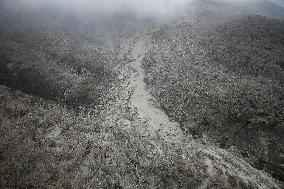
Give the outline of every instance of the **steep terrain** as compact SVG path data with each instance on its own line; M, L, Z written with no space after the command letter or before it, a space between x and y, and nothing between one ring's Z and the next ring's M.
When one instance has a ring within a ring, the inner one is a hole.
M150 45L146 37L140 34L138 39L132 50L135 59L131 65L137 73L135 78L128 78L134 80L133 84L134 90L131 100L132 104L136 110L138 115L138 119L146 123L142 128L140 123L137 129L143 136L149 135L148 140L157 147L160 153L165 154L164 148L160 148L162 142L166 145L173 144L179 146L183 153L189 152L193 153L197 151L202 154L202 158L203 162L195 162L193 166L198 166L206 165L206 176L203 179L198 188L211 188L215 185L214 182L216 177L219 183L222 177L227 182L221 182L218 187L236 187L244 188L242 187L262 188L279 187L274 181L269 179L268 175L260 171L253 168L247 163L234 155L213 146L209 144L205 145L201 141L190 138L187 141L184 137L179 124L170 120L163 110L153 106L149 101L151 98L154 102L156 100L146 91L145 76L141 61L144 60L145 52L147 45ZM158 140L158 141L151 139L157 135L157 138L161 137L162 141ZM238 177L237 181L231 181L231 176ZM200 156L196 155L192 156L192 160Z
M133 56L134 60L131 65L136 72L136 77L132 78L133 82L134 90L131 101L133 106L135 107L139 116L143 119L148 122L148 128L146 128L147 132L151 133L155 135L156 133L168 142L174 143L179 142L183 139L183 134L180 127L178 123L172 122L164 112L159 109L154 107L151 103L151 99L153 98L146 89L146 85L144 81L145 77L144 71L142 67L142 60L144 59L146 48L146 43L145 45L147 39L140 38L134 45L133 50Z
M163 122L167 126L172 126L172 122L164 122L170 119L160 110L149 105L145 107L131 102L136 90L137 85L130 85L134 75L139 78L141 73L136 74L136 70L132 69L133 60L129 60L118 67L121 72L119 85L113 88L111 92L113 100L108 101L108 105L103 107L103 111L97 112L82 110L77 113L58 104L47 102L43 99L39 99L5 87L1 86L1 157L1 188L15 188L19 187L30 188L143 188L213 188L279 188L278 184L264 172L255 169L240 158L213 146L192 140L176 141L172 142L168 136L160 137L159 132L147 134L142 128L161 127L155 122L151 123L153 117L146 114L148 108L152 108L165 116ZM126 56L136 55L134 47L133 52L127 51ZM145 91L139 90L138 94L143 96ZM128 47L132 49L132 42ZM129 41L136 41L135 38Z
M246 158L254 162L256 167L270 171L276 178L283 180L283 93L283 22L257 16L245 18L224 24L211 27L206 31L194 22L184 22L162 28L153 35L152 40L153 47L147 55L143 64L146 71L146 80L153 94L159 102L159 107L163 108L171 118L180 123L183 129L198 138L208 138L221 147L227 149L236 149Z
M0 6L0 188L111 188L115 189L150 188L233 188L237 189L258 188L283 188L283 159L284 155L283 120L284 115L283 94L284 27L282 21L260 16L244 16L250 12L221 1L209 1L197 1L193 8L184 15L171 22L131 19L128 14L111 18L83 20L70 12L61 12L55 9L46 8L31 11L25 7L14 10Z

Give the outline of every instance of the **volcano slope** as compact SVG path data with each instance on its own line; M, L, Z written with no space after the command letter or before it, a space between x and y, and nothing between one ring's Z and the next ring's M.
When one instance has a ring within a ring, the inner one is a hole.
M73 17L70 24L70 15L58 18L56 12L29 12L19 9L16 15L6 10L0 11L1 17L0 44L0 84L0 188L126 188L229 188L281 188L282 184L264 171L254 168L241 157L237 151L230 152L209 142L208 139L217 139L208 134L205 125L201 125L198 119L194 119L194 114L187 113L179 103L186 96L180 96L180 91L189 89L181 85L176 88L168 88L169 84L181 84L190 73L188 69L176 69L178 65L185 68L187 64L177 57L186 57L191 60L199 60L203 63L200 70L193 66L191 71L198 75L206 75L212 67L206 64L212 61L201 44L206 44L203 37L207 31L192 27L191 23L170 24L162 26L158 25L149 28L143 25L129 28L119 24L111 23L116 26L113 34L108 31L113 29L106 27L105 22L83 23ZM191 99L190 103L203 103L198 99ZM194 36L183 38L189 30ZM156 85L150 77L154 77L161 85ZM194 133L204 135L202 139L195 137ZM165 57L170 52L175 54L171 57ZM272 80L282 76L274 74ZM166 98L169 92L173 92L171 97ZM203 87L205 83L199 82L199 87ZM197 53L189 57L188 52ZM224 63L218 61L220 69ZM176 44L178 37L183 40ZM193 43L192 39L203 42ZM175 58L174 63L170 62L171 58ZM226 72L215 72L222 75ZM204 107L203 111L211 111ZM209 119L214 116L207 114ZM236 78L241 73L235 73ZM169 32L172 27L174 33ZM234 79L233 84L239 80ZM166 97L161 97L158 92ZM214 33L213 39L217 39Z
M141 47L136 38L130 38L127 49L120 52L126 52L124 58L125 62L118 66L120 73L118 77L119 83L112 87L110 93L112 97L98 112L87 108L83 110L75 111L62 105L34 96L28 95L16 90L1 86L1 156L1 188L17 188L21 187L28 188L280 188L279 184L267 174L252 167L242 159L226 151L208 144L182 137L176 140L177 135L168 136L164 133L173 134L170 130L163 130L163 127L180 126L170 120L163 111L152 106L148 97L145 103L149 103L146 110L140 103L135 103L135 94L145 95L144 90L136 90L140 87L132 83L134 77L140 82L141 73L135 69L142 65L141 59L135 56L137 46ZM156 116L147 114L149 107L158 112L158 116L164 116L163 125L152 119ZM131 58L138 58L135 66ZM146 132L143 128L147 128L151 132Z
M235 20L210 26L205 29L199 22L194 20L181 22L163 27L154 33L151 38L152 49L147 53L143 63L146 73L146 82L151 92L158 102L158 107L164 109L169 116L180 124L184 131L195 138L208 140L215 143L220 147L240 154L254 166L268 171L276 178L283 181L284 144L283 125L284 112L283 95L283 86L284 74L283 70L284 32L284 22L260 16L250 16Z

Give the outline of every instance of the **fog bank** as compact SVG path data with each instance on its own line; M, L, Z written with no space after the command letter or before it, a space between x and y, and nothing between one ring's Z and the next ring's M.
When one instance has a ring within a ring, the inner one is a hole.
M153 17L157 18L170 17L175 15L181 13L184 8L189 6L189 4L192 0L136 0L2 0L5 1L7 5L11 7L24 6L30 8L36 9L43 8L50 8L61 9L67 11L71 11L75 13L82 14L93 14L110 16L111 15L124 14L128 14L138 18L144 18Z

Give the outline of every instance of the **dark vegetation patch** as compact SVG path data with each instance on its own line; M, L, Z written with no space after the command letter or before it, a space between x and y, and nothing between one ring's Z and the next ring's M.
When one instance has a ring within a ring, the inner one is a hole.
M22 90L26 93L50 100L66 104L75 108L81 105L92 107L99 105L108 92L109 86L115 79L115 74L112 70L113 64L113 58L111 50L100 48L102 45L97 45L96 40L89 32L93 30L92 35L96 35L96 29L94 25L88 24L84 24L79 20L69 15L64 16L51 13L47 11L29 13L24 11L12 12L4 9L1 14L0 27L0 83L9 87Z

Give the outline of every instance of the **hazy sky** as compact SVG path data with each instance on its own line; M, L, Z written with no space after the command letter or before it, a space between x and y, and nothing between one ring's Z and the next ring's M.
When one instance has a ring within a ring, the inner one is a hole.
M83 15L86 13L91 13L103 15L124 14L128 14L139 18L150 17L166 18L180 13L185 7L189 7L192 5L191 2L200 0L0 0L0 1L6 1L12 6L23 4L31 8L50 7L55 8L59 8L59 10L68 10L78 14ZM279 5L284 5L284 0L219 0L235 3L241 3L243 4L250 1L268 1L273 2Z
M274 3L284 8L284 0L267 0Z
M83 13L91 12L104 14L121 13L132 13L138 17L149 16L149 17L153 16L162 17L166 16L170 16L179 12L184 6L192 0L14 0L34 8L43 7L48 7L48 6L61 8L75 11ZM14 2L12 0L9 2Z

